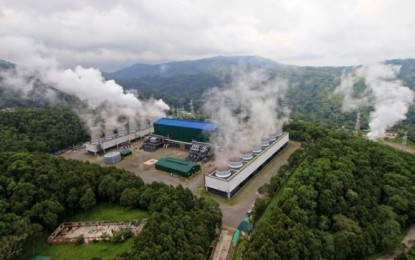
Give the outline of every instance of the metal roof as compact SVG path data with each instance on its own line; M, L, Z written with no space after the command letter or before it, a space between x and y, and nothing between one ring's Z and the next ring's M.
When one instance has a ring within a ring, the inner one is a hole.
M237 229L238 229L246 233L250 233L253 227L253 225L245 220L243 221L239 224L239 225Z
M197 121L180 119L166 118L160 118L153 123L156 124L173 126L189 128L204 130L211 131L215 130L217 127L217 125L209 122Z
M180 172L187 173L191 171L197 164L189 161L182 160L175 158L169 157L165 157L160 159L159 160L156 164L157 166L161 166L167 168Z

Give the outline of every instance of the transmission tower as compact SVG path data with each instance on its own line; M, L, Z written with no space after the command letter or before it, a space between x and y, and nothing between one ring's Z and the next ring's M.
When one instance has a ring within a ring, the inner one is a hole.
M360 131L360 110L357 115L356 121L355 125L354 130L358 132Z
M195 114L193 102L192 98L190 101L190 110L191 114Z
M407 151L407 130L406 132L405 130L404 135L402 139L401 150L406 151Z

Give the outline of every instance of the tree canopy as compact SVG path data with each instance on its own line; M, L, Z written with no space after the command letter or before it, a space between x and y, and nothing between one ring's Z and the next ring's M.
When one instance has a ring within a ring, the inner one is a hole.
M331 130L304 122L294 121L285 128L294 139L306 142L303 150L295 153L289 160L289 165L282 169L277 176L273 177L267 188L269 194L274 197L262 217L258 216L254 231L244 253L244 259L360 259L368 257L377 251L392 249L399 244L399 235L415 218L415 157L376 143L342 130Z

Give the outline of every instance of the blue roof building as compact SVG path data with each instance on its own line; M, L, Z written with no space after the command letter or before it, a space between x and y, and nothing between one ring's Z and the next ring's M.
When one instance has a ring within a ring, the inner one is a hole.
M172 118L160 118L153 123L154 127L154 134L161 135L167 138L179 141L186 142L198 141L203 142L208 142L210 134L217 129L217 125L209 122L196 121L192 120L188 120Z

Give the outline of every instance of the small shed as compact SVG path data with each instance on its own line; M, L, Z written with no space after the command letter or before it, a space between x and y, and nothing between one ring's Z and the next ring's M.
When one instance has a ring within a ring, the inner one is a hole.
M156 169L184 177L189 177L196 173L201 170L200 169L200 165L196 163L179 159L170 157L164 157L159 160L155 165Z
M48 260L51 258L47 256L36 255L38 256L34 256L30 258L28 259L30 260Z
M242 234L246 235L250 233L252 231L253 227L253 225L246 220L245 220L243 221L242 221L239 225L237 229L241 231L242 233Z
M120 150L120 154L122 158L132 155L132 151L128 149L126 149L121 151Z

